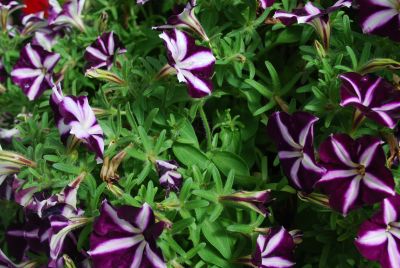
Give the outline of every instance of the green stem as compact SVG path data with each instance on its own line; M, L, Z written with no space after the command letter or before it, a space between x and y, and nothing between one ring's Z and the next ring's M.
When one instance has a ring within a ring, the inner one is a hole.
M204 104L204 102L200 105L199 109L200 117L203 123L204 128L206 133L207 145L207 149L210 150L211 148L212 143L211 138L211 132L209 124L205 113L203 108Z

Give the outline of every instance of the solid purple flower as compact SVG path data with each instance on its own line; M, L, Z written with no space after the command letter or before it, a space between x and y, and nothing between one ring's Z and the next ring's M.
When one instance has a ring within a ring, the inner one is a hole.
M367 75L363 76L357 73L346 73L339 76L342 81L341 94L341 106L354 106L364 115L382 125L392 128L396 126L398 119L400 119L400 93L392 84L380 77L372 75Z
M382 141L376 138L369 136L364 136L355 140L346 134L334 134L322 143L319 149L319 153L321 164L328 170L316 184L329 194L329 202L331 207L345 215L351 210L364 204L373 204L379 202L387 197L393 196L395 193L394 187L395 185L391 171L385 166L386 162L386 158L383 150L381 146Z
M179 166L177 162L173 160L169 161L157 160L156 162L158 173L160 178L159 179L160 185L166 189L168 193L171 191L177 192L180 190L182 183L182 175L176 170L180 167Z
M274 18L279 19L284 25L288 26L295 23L301 24L305 23L309 24L313 26L323 42L325 47L329 47L330 31L331 31L329 21L329 14L338 10L343 7L350 7L352 4L352 0L339 0L332 6L324 10L322 10L314 5L312 2L308 2L304 7L299 9L295 9L291 12L284 11L280 10L275 12Z
M186 6L182 10L176 11L174 15L168 18L166 25L158 26L152 28L157 30L176 29L174 28L182 29L189 29L196 33L206 41L210 41L204 29L198 20L195 14L194 9L196 6L196 0L189 0Z
M381 35L382 36L387 36L392 39L399 42L400 40L400 2L396 0L359 0L359 10L360 24L364 33Z
M60 58L59 54L46 51L41 46L32 45L29 43L22 49L20 57L13 69L11 73L13 82L19 86L27 96L29 100L33 100L41 96L44 91L52 88L52 78L53 70Z
M324 173L324 169L317 165L315 160L313 142L313 127L318 118L306 112L295 112L294 114L290 115L284 112L276 112L270 116L267 128L267 131L269 135L275 142L278 148L278 155L284 172L292 186L299 190L307 192L312 192L315 182L320 179L322 174Z
M110 70L113 65L115 55L122 54L126 52L126 50L123 46L118 36L113 32L107 32L109 33L104 33L100 36L97 39L93 44L86 48L86 52L84 56L88 64L87 69L94 68L94 69L101 68L105 69Z
M290 233L286 231L284 227L278 227L270 229L267 235L260 234L257 239L256 249L253 255L251 260L252 264L259 268L289 268L295 266L294 260L293 253L295 246L293 239Z
M227 201L231 203L251 209L264 216L269 216L270 212L267 207L272 203L273 199L271 195L271 190L264 190L262 191L253 191L255 192L247 191L239 191L228 195L220 196L220 201Z
M211 94L212 90L212 86L211 75L212 77L215 62L215 58L212 53L211 49L196 45L195 41L192 37L185 33L176 29L168 32L164 31L159 37L163 39L168 50L168 62L171 68L172 68L176 71L179 82L185 82L188 87L190 95L195 98L206 96Z
M397 195L386 199L382 201L381 210L370 219L364 222L359 229L359 232L355 242L358 250L366 259L379 262L382 268L400 268L400 211L400 196Z
M88 252L91 257L95 267L133 267L162 268L167 267L162 255L156 246L156 240L163 230L164 226L163 222L156 223L153 211L149 205L145 203L141 208L137 208L130 206L123 206L115 209L108 201L103 201L100 210L100 215L95 221L93 231L90 238L90 251Z
M76 96L65 96L59 104L59 112L63 120L64 127L67 126L70 128L69 133L85 143L88 149L96 153L98 163L102 162L104 150L104 138L102 129L98 122L92 109L89 104L87 96L74 97ZM62 130L59 123L58 125L60 130Z
M50 24L54 25L65 26L73 26L77 28L82 31L85 31L85 26L82 19L82 12L84 7L85 1L86 0L69 0L63 4L62 9L57 15L52 15L50 18ZM53 9L58 11L57 8Z

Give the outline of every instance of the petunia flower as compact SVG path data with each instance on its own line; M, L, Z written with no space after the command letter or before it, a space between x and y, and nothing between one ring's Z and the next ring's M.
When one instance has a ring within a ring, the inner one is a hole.
M220 196L219 200L242 206L251 209L264 216L268 216L271 212L266 208L272 203L273 199L271 196L271 190L265 190L263 191L257 191L253 192L245 191L239 191L228 195Z
M380 211L362 224L359 229L358 235L355 241L356 246L360 253L367 259L373 261L378 261L381 265L382 268L396 268L400 267L399 259L400 260L400 212L400 196L398 195L383 200Z
M215 62L215 58L213 55L211 50L205 47L197 46L193 38L180 30L175 29L168 32L164 31L159 37L163 39L168 50L168 60L169 66L166 67L170 71L172 70L176 72L179 82L185 82L188 87L190 95L195 98L204 97L202 96L210 95L212 91L212 86L211 75L212 77Z
M126 52L126 50L123 46L118 37L114 32L107 32L109 33L104 33L100 36L97 39L93 44L86 48L86 52L84 56L88 64L87 69L94 69L101 68L105 69L110 70L113 65L115 55L122 54Z
M259 4L262 9L266 9L268 7L272 6L274 4L275 0L259 0Z
M346 73L339 76L342 81L341 92L341 106L354 106L365 116L373 120L382 125L392 128L396 126L398 119L400 119L400 93L392 84L380 77L372 75L367 75L363 76L357 73Z
M0 25L2 29L3 32L7 31L8 25L9 16L14 12L25 7L26 6L21 4L17 1L16 1L2 0L4 1L0 1Z
M137 0L137 2L136 0L137 4L142 5L148 2L149 1L151 0Z
M297 112L291 115L284 112L276 112L270 116L267 128L267 131L269 135L275 142L278 148L278 155L284 172L288 179L290 184L297 189L306 192L311 192L316 181L320 179L321 175L324 173L324 169L317 165L314 157L313 136L313 127L318 118L306 112Z
M271 229L267 235L260 234L257 239L256 249L252 257L252 263L255 267L262 268L285 268L294 267L295 263L293 261L293 253L295 246L293 239L290 233L286 231L284 227L277 227Z
M177 170L179 167L178 163L174 160L170 161L157 160L156 162L160 185L165 188L166 188L167 191L167 195L170 191L178 192L180 190L182 183L182 176Z
M50 24L65 26L73 26L77 28L82 31L85 31L85 26L82 19L82 12L84 7L85 1L86 0L69 0L62 5L62 9L57 15L53 15L49 18L50 20Z
M392 39L396 41L400 41L400 3L396 0L383 0L379 1L373 0L359 0L359 10L360 24L362 29L364 33L381 35L382 36L387 36Z
M308 2L303 8L298 9L294 9L293 12L288 12L279 10L275 12L274 18L279 19L284 25L288 26L295 23L301 24L305 23L309 24L314 27L314 28L320 37L323 43L325 48L329 48L330 31L331 31L330 27L329 16L330 13L334 12L343 7L351 7L352 3L352 0L339 0L332 6L324 10L322 10L315 6L312 2Z
M364 204L373 204L379 202L387 197L393 196L395 193L394 187L395 185L391 171L385 166L386 160L384 152L381 146L382 141L376 138L369 136L364 136L355 140L346 134L334 134L322 143L319 149L319 153L321 164L328 170L318 182L317 186L321 187L325 192L329 194L329 202L331 207L345 215L351 210Z
M33 100L41 96L44 91L52 88L52 78L53 70L60 58L59 54L46 51L41 46L32 45L29 43L22 49L20 57L13 69L11 73L12 81L20 87L30 100Z
M174 15L168 18L166 25L158 26L152 28L154 29L159 30L176 29L174 28L183 29L189 29L196 33L206 41L207 41L208 43L209 39L204 29L198 20L195 14L194 9L196 6L196 0L189 0L186 6L180 11L176 11Z
M162 255L156 246L156 239L162 233L164 226L163 222L156 223L153 211L149 205L145 203L141 208L137 208L130 206L123 206L119 208L115 208L107 201L103 201L100 210L100 216L95 220L93 231L90 237L90 250L88 253L91 257L95 267L135 267L162 268L167 267Z

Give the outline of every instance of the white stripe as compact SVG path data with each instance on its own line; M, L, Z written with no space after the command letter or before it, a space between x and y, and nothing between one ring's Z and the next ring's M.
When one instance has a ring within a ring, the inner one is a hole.
M92 250L88 252L91 256L96 255L109 254L115 251L126 249L130 248L142 241L144 241L144 239L143 235L135 235L137 236L123 238L111 239L103 243L100 243L97 247Z
M386 9L381 11L377 12L370 16L368 18L362 25L362 27L363 31L367 33L371 32L387 23L389 21L395 16L398 15L398 11L395 9Z

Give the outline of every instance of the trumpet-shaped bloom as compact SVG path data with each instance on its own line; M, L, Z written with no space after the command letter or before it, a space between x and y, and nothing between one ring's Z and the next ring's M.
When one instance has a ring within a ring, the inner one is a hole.
M271 212L266 208L271 204L273 200L271 196L271 190L265 190L263 191L250 192L246 191L241 191L227 195L221 196L219 200L225 201L254 210L264 216L268 216Z
M90 238L90 251L88 252L92 259L95 267L137 267L160 268L167 267L162 255L156 246L156 238L162 233L164 226L163 222L156 223L154 215L150 206L145 203L141 208L137 208L129 206L123 206L119 208L114 208L108 201L103 201L100 210L100 215L96 220L94 224L94 229Z
M259 268L285 268L294 267L295 263L293 261L293 253L295 246L293 239L290 233L286 231L284 227L278 227L270 229L268 235L258 235L256 249L252 257L252 264Z
M194 9L196 5L196 0L189 0L186 6L181 10L177 12L172 16L168 18L166 25L158 26L152 29L160 30L173 29L177 28L184 29L189 29L196 33L206 41L210 40L209 39L204 29L198 20L195 14Z
M380 262L382 268L399 268L400 266L400 218L400 196L398 195L386 199L382 201L381 210L370 219L364 222L361 226L357 237L355 243L359 251L366 259Z
M56 13L50 16L50 24L65 26L73 26L83 31L85 30L85 26L82 19L82 12L85 4L85 0L68 0L62 7L62 9L57 13L57 6L53 5L52 13Z
M93 44L86 48L86 52L84 56L88 64L87 69L93 68L95 69L99 68L103 68L109 70L110 70L113 65L115 55L126 53L126 49L122 45L117 35L113 32L107 32L109 33L104 33L99 37L97 39Z
M171 161L166 161L158 160L156 161L158 173L160 178L159 179L160 185L165 188L166 188L168 194L171 190L177 193L180 189L182 184L182 175L177 171L178 167L179 167L177 162L173 160Z
M374 0L359 0L359 8L360 24L364 33L375 34L383 36L387 36L392 39L396 41L400 41L400 2L396 0L382 0L378 1Z
M278 155L285 174L292 186L299 190L307 192L311 192L316 181L320 179L321 175L324 173L324 169L317 165L315 160L313 144L313 127L318 118L306 112L297 112L292 115L290 115L284 112L277 112L270 116L269 122L267 128L268 134L272 137L276 144L279 152Z
M20 87L30 100L33 100L41 96L44 91L52 88L52 78L53 70L60 58L59 54L46 51L41 46L32 45L29 43L22 49L20 57L13 69L11 73L12 81Z
M346 73L339 76L342 81L341 94L341 106L355 106L365 116L377 122L382 125L392 128L396 126L397 122L400 117L400 93L393 85L382 78L372 75L367 75L363 76L357 73Z
M298 9L294 9L293 12L279 11L275 12L274 18L278 19L284 24L288 26L295 23L301 24L306 23L312 25L316 31L319 35L325 46L328 47L329 43L330 35L329 14L343 7L350 7L352 3L352 0L339 0L332 6L324 10L322 10L315 6L312 2L308 2L303 8Z
M328 170L316 184L329 194L329 202L331 207L345 215L351 210L364 204L373 204L379 202L385 198L395 195L393 175L385 166L386 160L384 152L381 146L381 140L370 136L365 136L355 140L345 134L336 134L330 136L327 140L322 143L319 149L319 153L322 165Z
M215 62L215 58L213 55L211 50L205 47L197 46L193 38L180 30L175 29L168 32L164 31L159 37L163 39L168 50L168 60L170 67L176 71L179 82L185 82L187 85L191 96L196 98L205 96L211 94L212 90L212 86L211 75L212 77Z

